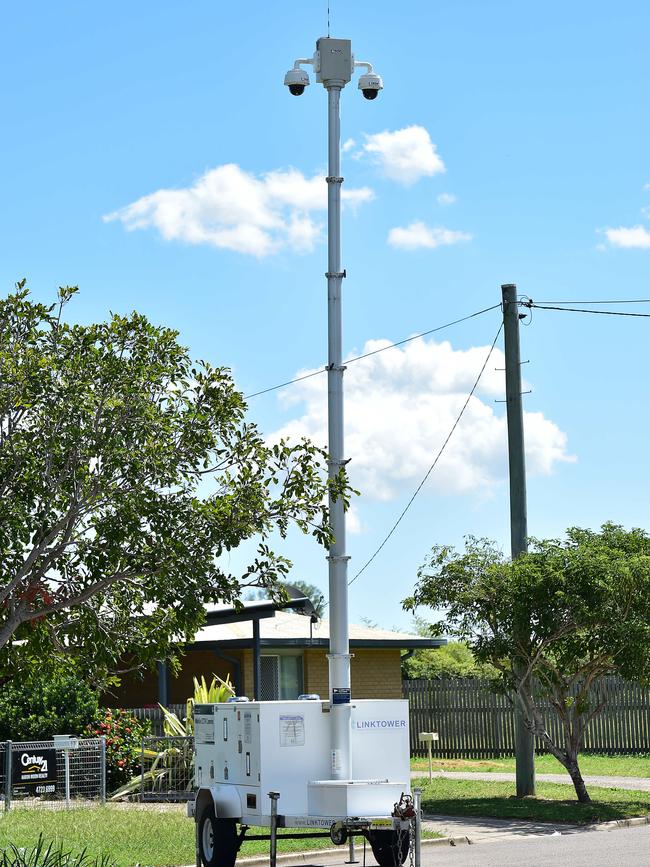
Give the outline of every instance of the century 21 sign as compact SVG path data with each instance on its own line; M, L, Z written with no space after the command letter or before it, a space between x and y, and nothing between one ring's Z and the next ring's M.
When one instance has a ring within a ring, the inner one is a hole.
M57 773L56 760L56 750L52 749L36 750L19 750L14 753L12 761L12 783L15 790L28 792L39 795L52 793L56 792Z

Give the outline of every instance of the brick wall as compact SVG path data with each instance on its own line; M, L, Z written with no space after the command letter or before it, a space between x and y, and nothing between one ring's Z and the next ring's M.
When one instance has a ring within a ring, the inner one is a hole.
M352 698L402 698L400 649L382 649L360 648L355 650L351 664L352 688ZM178 677L169 676L168 689L168 703L184 703L193 693L193 676L199 678L203 675L210 682L213 672L225 679L227 674L234 676L232 664L220 659L211 651L189 651L182 659L182 668ZM121 686L110 695L104 697L103 703L110 706L141 707L157 703L159 693L156 673L146 672L143 679L130 675L123 676ZM304 690L308 693L317 693L325 700L328 696L328 664L326 648L306 648L303 656ZM241 694L253 699L253 654L251 649L229 651L229 655L239 659L241 666Z
M143 673L130 672L121 676L121 682L119 687L112 687L111 691L102 695L100 704L110 707L121 707L130 708L157 705L159 694L157 673L147 670ZM125 665L129 663L121 661Z
M232 664L218 657L213 652L206 650L194 650L187 653L182 659L182 667L177 678L170 674L168 681L168 699L171 704L185 703L194 693L193 677L199 679L203 676L209 685L214 674L223 679L230 675L231 683L235 679Z
M400 649L357 649L351 666L352 696L358 698L373 698L398 699L402 697L402 683L401 679Z
M328 661L326 655L327 651L323 648L305 649L303 661L304 687L306 693L316 693L323 699L328 699Z
M168 678L168 704L184 704L194 693L193 678L204 676L209 685L214 674L225 680L228 674L234 683L235 674L233 665L217 656L213 651L193 650L187 652L181 659L181 668L177 678L170 672ZM157 671L148 670L142 673L130 673L122 676L120 686L112 689L110 693L103 696L101 703L106 706L130 708L157 705L160 696ZM252 685L252 655L250 651L233 651L229 655L240 659L242 678L246 678L242 657L246 652L250 657L250 681Z
M402 690L400 656L400 649L381 649L359 648L354 650L354 656L351 662L352 698L402 698ZM325 649L317 649L306 649L304 658L305 688L307 692L319 694L323 699L328 697L328 662Z
M241 694L248 697L252 700L254 699L254 683L253 660L253 653L252 649L245 649L241 652L242 660L242 681L243 679Z

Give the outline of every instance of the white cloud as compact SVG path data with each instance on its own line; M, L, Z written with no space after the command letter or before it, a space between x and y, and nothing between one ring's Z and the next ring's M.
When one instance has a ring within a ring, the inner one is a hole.
M356 141L352 138L348 138L342 145L342 153L346 153L353 149L356 145Z
M327 208L327 191L323 176L318 175L308 178L296 169L275 170L259 176L245 171L235 164L226 164L207 171L191 187L176 189L160 189L104 217L105 221L119 220L129 230L156 228L165 240L176 240L191 244L205 244L246 254L263 257L289 246L298 251L310 251L322 235L323 225L316 215ZM342 189L342 200L354 208L374 198L374 192L370 188Z
M448 206L455 203L457 200L457 196L454 194L442 192L437 197L437 201L439 205L444 206Z
M451 245L461 242L471 240L472 235L461 231L452 230L442 227L429 227L421 221L416 221L405 227L395 227L390 230L387 239L390 246L405 250L414 250L422 248L434 248Z
M630 227L623 227L606 229L604 233L612 246L623 248L631 248L650 249L650 231L641 225Z
M448 434L463 405L488 352L487 346L455 351L449 343L417 339L401 349L395 348L349 365L345 375L346 456L352 459L349 468L352 484L368 497L384 501L409 492L419 483ZM495 349L478 388L426 487L445 494L475 493L484 497L507 478L507 434L505 413L496 414L494 400L504 394L504 373L493 368L504 368L503 352ZM301 406L300 414L275 433L273 438L307 436L323 446L327 440L327 382L324 374L295 385L280 398L286 408ZM567 436L540 412L525 413L527 468L530 475L551 473L558 463L576 460L567 453ZM367 341L363 353L389 345L387 340Z
M365 187L353 189L342 189L342 200L344 204L355 212L359 206L373 200L375 196L374 192L371 188Z
M352 535L358 535L363 533L366 529L361 520L356 503L352 502L347 510L346 521L346 531Z
M403 184L410 185L424 176L432 176L445 171L445 166L433 143L427 130L420 126L415 125L394 131L387 131L367 136L361 152L369 154L380 167L386 176Z

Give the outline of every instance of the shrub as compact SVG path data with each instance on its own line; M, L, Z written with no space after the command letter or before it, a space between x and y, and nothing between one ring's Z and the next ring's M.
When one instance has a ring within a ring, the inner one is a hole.
M28 741L49 739L55 734L81 735L98 713L98 693L74 671L48 670L39 669L21 678L3 684L0 690L0 740Z
M151 733L150 723L139 721L124 709L101 709L96 718L87 728L85 736L94 737L104 735L106 739L107 781L107 788L109 792L121 786L135 775L140 773L141 761L142 739Z

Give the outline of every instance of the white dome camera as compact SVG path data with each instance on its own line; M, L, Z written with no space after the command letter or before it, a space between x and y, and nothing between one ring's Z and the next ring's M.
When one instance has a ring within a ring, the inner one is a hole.
M369 72L360 76L358 84L358 88L362 91L363 96L368 100L372 100L376 98L380 90L383 90L383 83L380 76L373 72Z
M296 96L304 94L305 87L309 86L310 82L309 76L305 71L298 67L294 67L286 73L284 80L284 84L288 87L291 94Z

